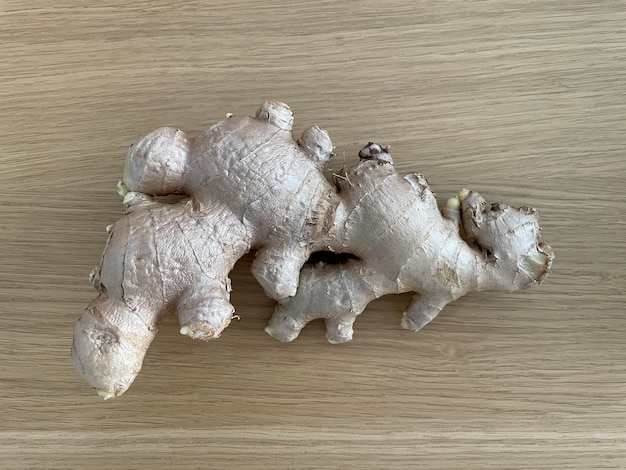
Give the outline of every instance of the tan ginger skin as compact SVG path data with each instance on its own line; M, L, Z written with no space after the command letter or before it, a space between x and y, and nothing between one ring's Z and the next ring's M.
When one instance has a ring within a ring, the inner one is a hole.
M540 242L536 211L530 208L514 209L501 204L488 206L480 195L463 190L440 211L424 177L415 174L402 177L394 170L389 150L371 143L360 152L361 162L332 186L323 175L323 168L334 148L327 133L313 125L295 142L292 136L293 113L284 103L270 101L263 104L254 118L230 116L191 140L179 129L161 128L135 142L128 153L121 190L125 195L126 215L111 228L100 265L94 270L92 279L99 292L76 325L72 354L76 369L106 399L123 394L135 379L162 317L172 311L178 314L182 334L204 340L216 339L230 323L235 311L231 303L229 274L237 260L250 250L256 250L252 272L267 294L279 302L265 331L281 341L292 341L312 318L326 318L328 341L339 343L352 339L352 323L370 301L389 293L417 292L403 316L402 327L416 331L432 320L446 304L473 290L486 289L512 291L541 283L554 259L549 245ZM352 254L351 260L336 264L304 264L317 251ZM188 199L173 204L160 202L151 197L183 193Z

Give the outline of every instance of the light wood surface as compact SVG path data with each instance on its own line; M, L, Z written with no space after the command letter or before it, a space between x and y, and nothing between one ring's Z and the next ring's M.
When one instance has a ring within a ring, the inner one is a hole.
M626 468L625 164L626 154L626 4L622 1L282 1L181 2L177 1L66 2L2 0L0 12L0 467L9 469L162 468L265 469L511 469ZM273 308L249 273L250 257L241 261L233 274L233 301L241 317L219 340L205 345L180 336L174 317L165 320L136 383L124 397L105 403L73 371L69 353L74 324L93 293L86 276L99 259L105 239L104 227L118 219L124 210L113 188L121 175L126 148L137 137L163 125L178 126L193 136L228 113L250 114L269 96L289 103L295 112L297 133L314 122L328 129L339 151L336 165L353 162L359 146L371 139L392 146L398 170L423 172L442 201L462 186L478 190L492 200L539 207L544 237L556 251L554 272L541 287L518 294L475 293L448 307L436 321L416 336L399 328L399 316L409 296L386 297L376 302L358 319L353 343L336 346L325 342L321 323L310 324L295 343L280 344L262 332Z

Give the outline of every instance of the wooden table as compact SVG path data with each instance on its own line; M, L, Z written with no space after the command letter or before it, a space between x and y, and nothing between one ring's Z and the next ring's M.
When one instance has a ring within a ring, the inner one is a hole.
M626 320L624 310L626 247L626 9L623 1L319 1L172 1L64 2L3 0L0 15L0 467L10 469L162 468L263 469L567 469L626 468ZM217 341L205 344L180 336L175 318L166 319L133 387L121 398L104 403L73 370L69 353L74 324L94 292L86 279L104 247L105 226L120 218L124 210L115 191L129 143L158 126L173 125L194 136L227 113L249 114L267 97L288 102L296 113L296 133L314 122L328 129L337 148L336 166L354 164L359 146L371 140L391 145L399 172L422 171L442 201L464 185L491 199L540 209L544 237L556 251L555 271L540 288L515 294L479 293L461 299L418 335L399 328L399 315L410 296L386 297L372 304L357 322L354 342L338 346L326 343L321 322L311 323L293 344L280 344L262 332L273 307L249 273L250 258L243 259L233 273L233 301L241 318Z

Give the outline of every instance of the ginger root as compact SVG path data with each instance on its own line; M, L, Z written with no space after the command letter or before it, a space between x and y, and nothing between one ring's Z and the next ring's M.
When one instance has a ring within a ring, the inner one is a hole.
M228 116L192 140L175 128L161 128L136 141L128 151L122 182L117 186L126 206L126 215L107 230L109 234L100 265L93 270L91 279L99 293L76 324L72 354L76 370L106 399L123 394L135 379L164 314L177 312L182 334L205 341L219 337L234 316L228 276L237 260L251 250L257 251L251 271L269 296L279 303L265 331L281 341L292 341L309 321L318 317L326 319L328 341L339 343L352 339L354 320L372 300L390 293L417 292L403 316L402 326L415 331L432 321L445 305L472 290L493 289L511 291L539 284L549 271L554 256L549 246L540 242L536 210L527 207L515 209L502 204L488 205L479 194L463 190L440 211L423 175L414 174L402 177L395 171L389 149L370 143L360 151L360 163L332 185L322 172L334 149L328 134L316 126L308 127L297 141L292 136L293 115L286 104L268 100L253 117ZM348 255L347 260L337 264L307 263L313 253L322 251ZM162 202L158 197L180 194L186 199L172 203Z
M540 232L536 210L526 207L517 209L501 204L488 205L478 193L462 190L440 211L425 178L418 173L402 177L395 171L389 150L371 142L360 152L361 162L338 181L340 200L331 232L336 236L326 242L334 253L349 253L357 257L343 263L306 265L301 272L297 296L280 300L266 329L267 333L282 341L293 341L309 320L325 318L328 341L341 344L352 339L354 321L371 301L387 294L416 292L403 315L401 326L416 332L432 321L447 304L474 290L490 290L513 291L539 284L549 272L554 256L548 244L539 241Z
M231 303L229 274L237 260L250 250L257 250L251 271L269 296L277 300L296 294L300 269L328 229L337 200L336 189L325 178L322 167L332 154L333 146L327 133L315 126L306 129L296 143L292 136L293 115L288 105L271 101L263 104L254 118L231 116L211 127L194 139L189 139L180 129L160 128L135 142L128 151L123 181L118 188L127 207L126 215L111 228L100 265L93 271L92 281L99 292L76 325L72 354L76 369L104 397L118 396L128 389L140 370L146 352L157 331L160 319L170 312L177 312L181 326L180 332L195 339L208 340L219 337L235 313ZM157 201L153 196L164 196L180 193L189 197L185 201L169 204Z

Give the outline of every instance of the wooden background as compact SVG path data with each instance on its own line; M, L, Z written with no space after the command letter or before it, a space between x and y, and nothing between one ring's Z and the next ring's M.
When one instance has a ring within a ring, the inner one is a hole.
M513 469L626 468L625 168L626 132L626 5L624 1L528 0L266 1L1 1L0 17L0 467L14 469L154 468L273 469ZM540 208L544 237L556 251L555 271L540 288L516 294L484 293L470 295L453 305L417 336L399 328L400 313L409 296L387 297L376 302L358 319L354 342L338 346L326 344L321 323L311 324L294 344L280 344L261 331L273 308L249 273L250 258L243 259L233 274L233 301L242 317L216 342L205 344L180 336L174 317L166 320L133 387L121 398L104 403L73 370L69 351L75 322L94 293L86 277L102 251L106 227L124 213L114 187L120 177L127 146L137 137L163 125L178 126L193 136L228 113L250 114L267 98L283 99L295 110L297 133L314 122L328 129L340 154L335 164L352 163L360 145L372 140L391 145L400 172L422 171L442 201L463 186L481 191L488 199Z

